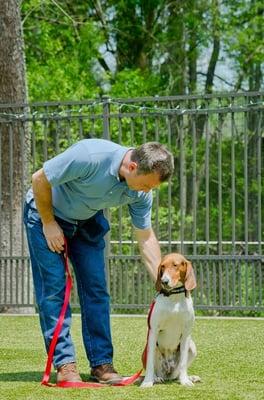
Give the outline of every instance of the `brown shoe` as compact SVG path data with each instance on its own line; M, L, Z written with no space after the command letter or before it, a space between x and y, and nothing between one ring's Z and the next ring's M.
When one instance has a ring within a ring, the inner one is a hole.
M119 383L121 382L123 378L117 372L114 368L112 364L102 364L104 365L97 366L91 369L91 377L97 381L101 383L110 384L114 384Z
M82 380L77 370L77 367L75 362L73 362L71 363L65 364L61 366L57 369L57 383L64 382L62 381L75 382L81 382Z

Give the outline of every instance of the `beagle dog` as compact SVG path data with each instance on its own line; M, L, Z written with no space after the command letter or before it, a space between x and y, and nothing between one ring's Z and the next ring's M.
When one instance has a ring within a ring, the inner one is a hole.
M159 383L169 380L179 380L180 384L187 386L193 386L194 383L200 381L199 376L188 376L187 370L196 356L196 348L195 344L191 338L191 333L195 318L194 315L193 303L189 292L196 287L196 281L193 269L191 263L185 259L183 255L176 253L165 255L159 266L156 287L158 294L152 306L152 310L149 314L149 328L147 344L142 356L143 365L146 370L145 377L141 385L142 388L152 387L154 383Z

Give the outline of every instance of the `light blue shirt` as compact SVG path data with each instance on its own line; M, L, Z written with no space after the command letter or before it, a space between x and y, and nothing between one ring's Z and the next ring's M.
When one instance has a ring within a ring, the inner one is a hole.
M131 190L127 185L126 181L120 181L119 176L119 169L122 161L129 148L121 146L110 141L99 139L85 139L76 143L62 153L44 163L43 167L45 175L52 187L52 201L54 214L59 217L67 221L74 223L78 220L84 220L90 218L100 210L105 208L118 206L128 204L129 210L132 220L133 225L139 229L146 229L151 227L151 219L152 193ZM32 190L28 192L27 201L32 200Z

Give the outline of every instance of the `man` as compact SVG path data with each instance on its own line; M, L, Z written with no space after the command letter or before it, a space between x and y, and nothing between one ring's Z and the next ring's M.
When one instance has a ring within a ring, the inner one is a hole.
M154 142L146 143L135 149L124 147L109 141L98 139L86 139L78 142L59 155L44 163L43 168L32 175L32 187L27 194L24 216L32 267L36 298L39 310L40 324L47 351L49 347L63 302L65 287L65 273L62 253L64 249L64 237L67 238L70 259L75 273L81 309L83 339L93 378L100 382L111 384L119 382L122 378L113 367L113 351L110 328L109 296L106 283L104 259L104 236L110 228L102 210L106 207L128 205L142 257L151 276L155 279L160 259L160 247L151 226L152 190L170 177L173 171L173 158L170 152L161 144ZM62 330L57 343L53 359L54 366L57 370L57 381L81 381L77 368L74 347L70 334L71 316L70 307L68 307Z

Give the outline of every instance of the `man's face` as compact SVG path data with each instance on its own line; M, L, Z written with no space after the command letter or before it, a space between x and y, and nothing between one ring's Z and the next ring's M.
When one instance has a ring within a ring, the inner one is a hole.
M138 175L136 169L132 171L131 170L128 176L126 177L126 181L129 188L136 191L142 191L146 193L153 189L157 188L159 187L161 183L160 181L159 174L155 173L147 174L142 174Z

